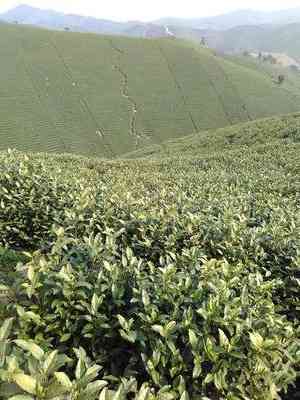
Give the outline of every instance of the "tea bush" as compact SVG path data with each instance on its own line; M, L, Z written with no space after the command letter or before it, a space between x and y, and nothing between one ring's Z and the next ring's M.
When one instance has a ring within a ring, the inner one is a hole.
M300 207L299 196L300 147L298 143L275 143L268 145L238 148L205 156L156 160L102 161L64 155L24 154L13 151L0 154L0 244L26 253L27 259L12 268L15 282L7 281L1 285L1 318L3 322L0 335L2 398L15 400L44 399L147 399L274 400L289 390L288 397L297 396L296 384L300 360L299 332Z

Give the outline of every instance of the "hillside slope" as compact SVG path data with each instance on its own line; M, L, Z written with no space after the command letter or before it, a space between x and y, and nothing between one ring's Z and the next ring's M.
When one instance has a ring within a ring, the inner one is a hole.
M266 25L262 26L245 26L237 27L224 31L208 31L203 33L206 39L208 46L220 51L229 52L256 51L284 53L299 60L300 60L300 45L299 41L300 29L300 23L294 23L281 26ZM193 31L190 35L194 35ZM195 35L196 40L198 35Z
M265 74L258 70L215 56L208 50L194 47L187 42L171 39L134 39L77 33L50 31L27 27L2 24L0 28L1 69L0 84L0 149L13 148L28 151L66 152L107 157L111 158L148 145L159 144L166 140L212 128L217 128L249 120L281 113L297 112L300 108L300 90L289 91L285 86L278 86Z
M300 113L276 117L268 118L240 124L231 127L227 127L209 131L205 131L178 139L170 140L158 145L150 146L122 156L125 158L155 158L174 157L205 156L219 152L238 150L242 147L247 147L252 150L255 146L279 144L285 145L288 144L300 144Z

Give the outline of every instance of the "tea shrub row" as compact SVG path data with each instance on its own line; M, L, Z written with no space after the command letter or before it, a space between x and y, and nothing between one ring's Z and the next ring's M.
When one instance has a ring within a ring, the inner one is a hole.
M300 203L299 194L300 144L274 144L249 147L197 157L158 160L100 161L78 157L24 154L13 151L0 154L0 243L4 248L26 253L21 263L11 267L13 280L2 274L0 313L2 324L0 332L0 394L5 400L62 399L149 399L256 400L298 397L299 391L295 387L299 371L300 353L299 336Z

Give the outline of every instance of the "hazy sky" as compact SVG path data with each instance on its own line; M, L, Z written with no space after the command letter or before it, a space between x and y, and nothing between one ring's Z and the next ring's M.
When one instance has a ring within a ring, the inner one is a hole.
M214 15L233 10L248 8L262 10L273 10L300 7L300 0L25 0L21 1L11 0L0 0L0 11L4 10L22 3L28 4L42 8L55 9L61 11L110 19L121 20L131 20L136 19L145 20L149 20L164 16L191 17L197 17Z

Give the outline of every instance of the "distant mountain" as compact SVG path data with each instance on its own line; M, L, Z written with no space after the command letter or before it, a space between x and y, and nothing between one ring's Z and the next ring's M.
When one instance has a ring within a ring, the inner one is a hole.
M119 22L77 15L67 14L49 10L44 10L26 5L21 5L1 15L0 20L11 23L31 25L58 30L68 30L78 32L89 32L101 34L118 35L147 38L164 37L176 37L200 42L204 40L207 46L223 53L256 52L260 51L285 53L300 60L300 9L271 12L261 12L248 10L238 11L214 17L195 19L164 18L154 22L145 23L138 21Z
M199 41L199 37L203 37L208 47L212 48L220 52L227 53L258 52L269 52L284 53L300 61L300 23L293 23L295 24L281 25L244 26L222 31L208 30L204 31L190 30L186 28L173 29L174 33L177 35Z
M60 13L56 11L40 9L26 5L20 5L0 15L0 19L6 22L33 25L58 30L69 29L73 31L98 33L103 34L125 35L141 37L150 37L171 36L174 30L179 37L193 38L202 36L203 32L198 32L205 30L228 30L240 26L252 26L273 24L274 25L283 25L295 23L300 23L300 8L296 9L271 12L265 12L249 10L245 10L237 11L213 17L188 19L174 18L163 18L151 23L146 23L138 21L120 22L77 15Z
M281 24L282 25L300 22L300 8L295 9L270 12L266 12L250 10L244 10L236 11L218 16L201 18L184 19L178 18L162 18L154 22L160 25L168 25L196 29L204 29L225 30L233 28L238 26L249 25Z
M70 14L66 14L50 10L44 10L26 5L21 5L0 15L0 20L11 23L25 24L43 27L50 29L62 30L66 29L79 32L90 32L102 34L121 35L144 37L152 37L169 36L165 28L161 27L156 24L139 22L140 21L119 22Z
M126 24L105 20L75 15L69 15L50 10L44 10L25 5L20 5L13 9L8 11L5 13L0 15L0 19L7 22L32 25L54 29L62 30L66 28L76 31L114 34L122 33L123 30L127 28Z

